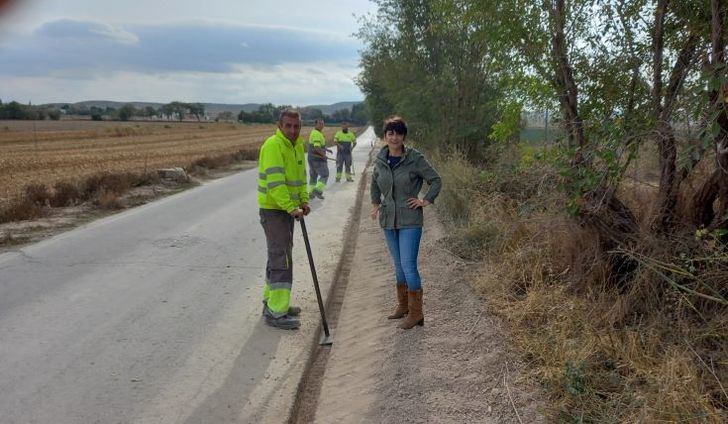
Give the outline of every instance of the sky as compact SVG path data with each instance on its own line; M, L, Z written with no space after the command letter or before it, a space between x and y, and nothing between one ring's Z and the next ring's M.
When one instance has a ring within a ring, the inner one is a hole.
M261 1L239 0L166 1L134 0L17 0L0 9L0 98L3 102L16 101L35 104L92 100L168 102L173 101L223 103L263 103L306 105L360 100L364 97L353 81L359 71L359 51L363 46L353 35L359 28L357 17L376 11L376 5L366 0L273 0Z

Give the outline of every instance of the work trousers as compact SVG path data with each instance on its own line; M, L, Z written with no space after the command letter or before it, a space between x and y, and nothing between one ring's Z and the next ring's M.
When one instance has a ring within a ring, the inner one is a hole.
M276 318L285 315L288 311L293 278L293 269L292 254L294 225L295 221L293 217L284 210L260 209L260 222L265 233L267 248L267 260L264 290L264 300L271 314Z
M311 159L309 162L309 192L316 190L322 194L326 186L329 175L328 162L325 160Z
M340 180L342 175L342 171L345 165L346 178L349 179L352 175L352 143L339 143L337 149L336 165L337 167L336 179Z

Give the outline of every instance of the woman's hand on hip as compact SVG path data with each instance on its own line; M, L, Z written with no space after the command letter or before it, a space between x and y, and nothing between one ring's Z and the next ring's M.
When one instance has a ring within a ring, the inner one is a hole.
M428 200L424 199L420 199L415 197L407 199L407 204L410 208L414 208L413 209L422 207L423 208L431 204Z

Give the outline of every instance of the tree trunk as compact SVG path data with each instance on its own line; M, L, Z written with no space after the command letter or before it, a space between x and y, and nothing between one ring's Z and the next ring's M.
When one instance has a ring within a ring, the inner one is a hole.
M583 121L578 112L578 91L569 62L564 30L566 20L564 0L556 0L555 3L544 2L544 6L549 14L552 27L551 39L552 53L554 60L554 81L556 90L558 94L564 121L564 126L569 138L570 146L583 149L587 143L583 128ZM575 162L579 163L583 158L578 153Z
M728 229L728 72L726 68L728 64L725 55L725 36L726 0L711 0L711 7L712 17L711 24L712 28L711 37L711 65L713 72L713 78L720 82L717 88L711 91L709 95L711 116L717 127L717 132L714 137L714 148L716 156L716 168L712 175L701 187L693 197L692 205L694 213L693 220L697 227L705 227L710 230L721 229ZM716 199L718 201L717 209L714 209ZM712 127L709 121L708 128Z
M664 45L664 23L668 0L659 0L655 15L655 27L653 37L653 82L652 93L654 128L659 151L660 181L657 197L657 214L653 227L657 232L667 232L674 227L679 186L681 181L681 174L678 174L676 165L677 155L677 143L675 133L671 123L672 115L678 94L695 58L699 39L695 34L690 34L679 54L671 72L667 88L663 97L662 65Z

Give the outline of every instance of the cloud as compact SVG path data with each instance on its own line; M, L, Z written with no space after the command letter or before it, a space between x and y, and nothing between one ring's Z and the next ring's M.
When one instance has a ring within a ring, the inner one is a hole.
M8 65L0 69L0 73L18 74L22 72L44 75L71 69L92 69L104 72L125 71L153 72L160 71L201 72L229 72L238 64L273 65L284 63L314 63L320 61L336 61L352 65L356 63L359 44L354 40L334 34L317 31L282 27L224 24L202 21L152 25L134 25L116 26L95 22L63 19L46 23L25 39L18 40L13 46L0 46L0 55Z
M106 98L123 101L165 101L173 99L216 102L251 102L266 101L297 104L323 103L362 98L352 80L357 72L359 43L351 38L321 31L282 27L230 24L200 21L147 25L111 25L95 22L63 19L46 23L29 35L16 38L0 47L0 55L3 59L0 75L4 82L0 96L36 103Z
M234 71L229 73L202 73L188 72L158 73L154 74L122 71L109 75L86 79L68 79L64 77L44 76L32 76L10 77L5 80L7 87L13 87L14 94L8 98L7 93L0 93L2 100L13 99L26 103L72 102L93 99L104 99L122 101L142 101L167 102L172 100L229 103L268 102L297 105L326 104L347 100L361 99L362 95L352 81L358 69L342 67L333 62L324 62L314 66L297 63L284 63L271 66L249 65L237 65Z
M113 42L123 44L136 44L140 41L136 35L119 27L104 23L85 21L81 21L66 19L62 19L46 23L39 28L36 32L37 36L64 39L70 38L79 39L96 39L101 38Z

